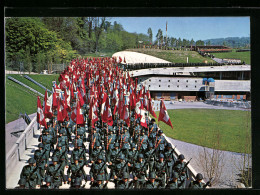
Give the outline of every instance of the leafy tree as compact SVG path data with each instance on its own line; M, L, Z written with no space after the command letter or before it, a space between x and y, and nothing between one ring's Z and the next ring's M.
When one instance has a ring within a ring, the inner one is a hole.
M163 38L163 34L161 29L159 29L156 36L158 43L158 44L162 46Z
M40 52L41 53L36 54L36 69L37 73L39 73L45 69L45 55L44 54Z
M152 29L150 28L148 28L147 35L148 33L150 43L154 42L153 41L153 36Z

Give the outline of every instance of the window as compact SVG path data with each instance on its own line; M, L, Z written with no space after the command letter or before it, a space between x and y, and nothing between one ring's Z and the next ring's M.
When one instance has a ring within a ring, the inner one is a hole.
M188 82L188 80L185 81Z
M169 80L168 80L169 82L171 81Z
M195 87L196 89L196 84Z
M188 86L189 85L186 85L186 89Z
M170 85L167 86L170 87Z
M150 85L149 86L150 88Z
M151 79L149 79L149 82L151 82Z
M159 87L161 87L160 84Z
M179 81L180 80L176 81L179 82Z
M158 81L161 82L161 80Z
M179 87L179 85L176 86Z
M197 80L195 80L195 83L197 83Z

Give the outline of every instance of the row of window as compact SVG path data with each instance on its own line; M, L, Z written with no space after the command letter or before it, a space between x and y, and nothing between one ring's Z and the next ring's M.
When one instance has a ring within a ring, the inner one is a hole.
M151 79L149 79L149 82L151 82ZM168 82L171 82L171 80L168 80ZM180 82L180 80L177 80L177 82ZM195 83L197 83L197 80L195 80ZM142 81L140 78L140 83ZM188 83L188 80L185 81ZM161 82L161 80L158 81Z
M186 88L188 88L188 85L186 85ZM168 89L170 86L171 85L168 85ZM195 84L195 89L197 87ZM179 88L179 85L176 86ZM151 87L151 85L148 86ZM161 87L161 85L158 86ZM153 86L154 86L154 85L153 84Z

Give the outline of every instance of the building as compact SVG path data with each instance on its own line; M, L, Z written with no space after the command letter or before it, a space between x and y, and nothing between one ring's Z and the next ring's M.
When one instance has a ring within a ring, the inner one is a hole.
M167 100L181 100L192 101L210 99L237 99L250 100L251 66L249 65L239 65L235 65L207 66L179 67L151 68L134 70L129 71L131 77L135 77L138 78L138 83L144 84L149 88L152 98L157 99L163 97ZM211 77L215 82L203 82Z

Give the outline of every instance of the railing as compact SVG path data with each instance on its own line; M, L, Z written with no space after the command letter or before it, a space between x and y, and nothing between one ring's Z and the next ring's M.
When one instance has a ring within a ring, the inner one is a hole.
M16 143L7 154L6 157L6 175L8 176L12 171L16 165L18 161L20 161L22 155L27 148L28 147L28 143L31 141L35 134L35 129L37 128L36 123L37 125L36 115L31 122L25 130L21 135L16 142Z

